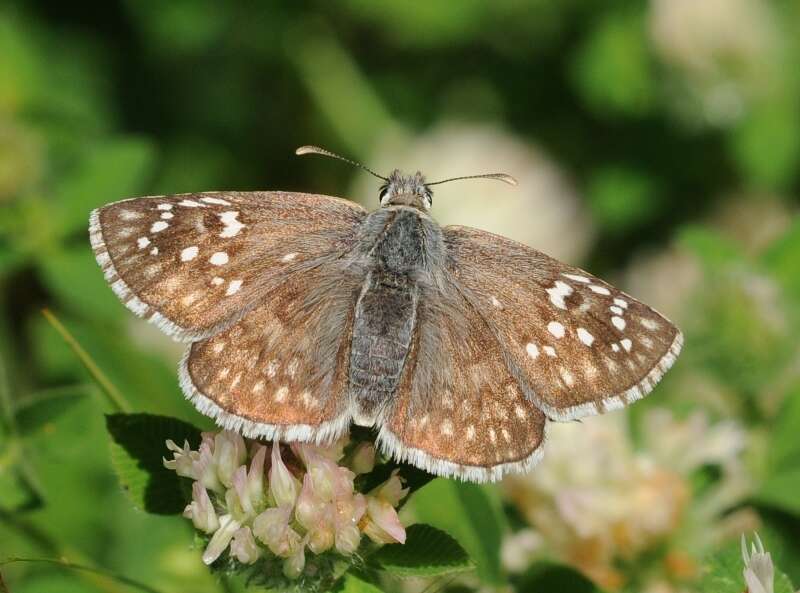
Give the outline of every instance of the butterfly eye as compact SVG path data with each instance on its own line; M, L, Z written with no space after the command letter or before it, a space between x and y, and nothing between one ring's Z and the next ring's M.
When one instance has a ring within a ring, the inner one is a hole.
M379 202L380 200L381 202L388 192L388 185L384 185L380 187L379 194Z

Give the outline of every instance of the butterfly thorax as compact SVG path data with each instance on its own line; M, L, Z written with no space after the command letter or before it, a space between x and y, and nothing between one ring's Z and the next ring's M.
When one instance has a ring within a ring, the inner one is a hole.
M389 175L385 184L381 186L379 195L381 206L409 206L426 212L430 209L432 202L432 191L426 184L424 176L418 171L413 175L407 175L396 169Z
M381 208L371 214L365 223L371 236L368 257L368 271L356 306L352 337L349 375L351 396L359 411L355 421L369 426L383 407L390 401L399 384L415 331L420 293L420 278L426 275L426 255L431 249L438 252L443 249L440 230L435 223L416 209L405 207Z

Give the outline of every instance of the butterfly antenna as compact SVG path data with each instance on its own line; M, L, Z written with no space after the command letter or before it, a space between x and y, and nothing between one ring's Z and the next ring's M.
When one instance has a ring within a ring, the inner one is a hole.
M305 145L296 149L295 153L296 155L317 154L337 159L358 167L366 171L376 177L388 182L388 178L378 174L374 171L360 163L344 157L320 147L309 145Z
M438 181L430 183L426 183L428 186L445 183L458 180L471 179L477 179L481 178L497 180L508 184L512 186L517 186L518 184L517 180L510 175L503 173L490 173L486 174L456 177Z

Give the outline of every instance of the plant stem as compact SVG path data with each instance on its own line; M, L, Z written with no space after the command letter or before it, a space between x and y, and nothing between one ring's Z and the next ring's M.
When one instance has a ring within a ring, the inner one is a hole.
M91 357L83 348L69 331L56 317L50 310L46 308L42 310L42 314L49 323L54 328L73 351L100 387L115 411L120 412L129 413L132 408L126 399L120 391L107 377Z
M65 559L41 558L10 557L0 562L0 567L14 563L46 563L56 565L73 570L86 572L105 577L148 593L162 593L146 584L135 580L115 572L78 564L74 564Z

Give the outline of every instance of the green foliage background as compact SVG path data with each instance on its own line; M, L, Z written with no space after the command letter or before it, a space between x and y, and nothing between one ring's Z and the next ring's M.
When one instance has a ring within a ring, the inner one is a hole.
M749 504L758 511L768 546L789 578L800 584L800 440L800 222L797 217L800 182L800 4L787 0L767 1L775 44L748 62L735 52L714 75L738 83L739 108L717 114L703 100L704 85L659 54L649 34L654 3L580 0L342 1L227 3L204 0L129 0L89 4L12 0L0 5L0 500L0 556L59 557L133 577L165 592L235 590L239 584L216 581L199 562L188 521L134 511L113 476L103 412L113 411L68 347L39 312L50 307L138 411L168 415L209 426L180 396L174 369L176 347L132 319L106 286L88 248L86 228L89 209L123 197L214 189L289 189L349 196L354 170L322 160L293 158L294 147L311 142L369 161L385 137L423 135L444 120L492 126L545 151L572 180L596 230L583 266L613 280L646 255L673 249L696 262L701 274L681 320L688 346L675 372L710 377L724 392L724 406L707 393L670 378L649 400L634 407L633 419L655 399L677 411L703 407L715 418L733 417L748 428L747 459L756 483ZM436 480L417 494L415 517L447 530L471 553L483 586L502 587L510 581L499 559L500 542L516 521L494 488ZM8 588L16 593L120 592L128 589L113 578L27 563L1 568ZM512 584L520 590L549 589L554 581L587 592L592 585L564 568L542 566ZM769 216L779 221L759 242L749 235ZM767 306L754 296L765 281L774 292ZM763 307L774 307L780 322L766 326ZM373 590L353 575L344 590ZM353 197L373 206L374 194Z

